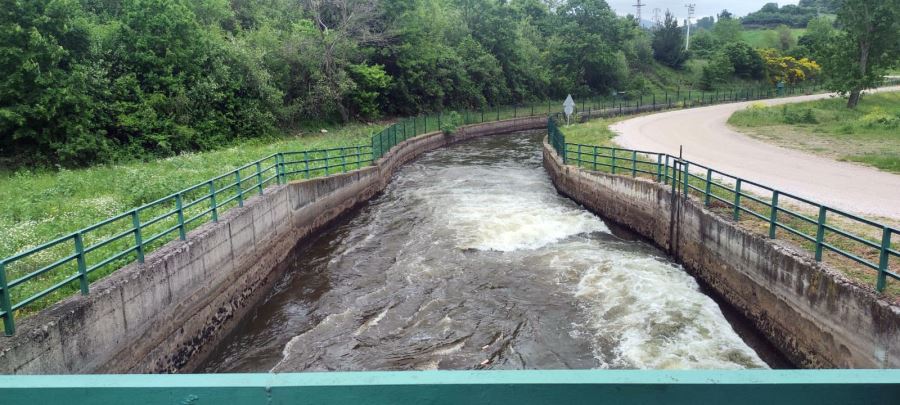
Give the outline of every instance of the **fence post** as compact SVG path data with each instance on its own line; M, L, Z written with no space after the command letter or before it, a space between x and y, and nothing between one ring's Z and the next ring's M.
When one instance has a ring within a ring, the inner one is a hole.
M184 221L183 198L181 192L176 195L176 204L177 216L179 227L179 238L182 240L186 240L186 230Z
M892 232L889 227L885 226L883 229L882 241L881 246L879 264L876 285L876 291L881 292L884 290L886 282L886 273L888 269L888 263L890 255L889 251L891 244L891 236Z
M773 240L776 236L777 222L778 205L779 195L780 194L778 190L774 190L771 202L770 216L769 227L769 238Z
M518 105L514 104L514 118L517 118L517 106Z
M243 195L242 180L240 174L240 170L238 169L239 170L235 170L235 185L237 189L238 205L239 207L243 207Z
M89 281L87 277L85 255L82 232L77 232L74 239L76 258L77 268L79 275L79 282L82 295L89 295Z
M657 182L661 182L662 164L662 156L661 154L657 154L656 175L656 180Z
M577 146L577 166L580 167L582 166L582 146L583 145L579 144Z
M742 179L738 178L736 182L735 190L734 205L734 212L733 217L735 221L738 221L740 217L740 205L741 189Z
M139 263L144 263L144 254L142 237L141 232L141 228L138 210L133 210L131 214L133 224L134 228L134 237L136 248L137 259Z
M712 170L711 168L707 168L706 182L705 186L704 205L708 207L710 204L711 182L712 178Z
M686 199L689 195L689 163L688 161L684 161L684 172L683 177L684 175L683 182L684 196Z
M257 161L255 165L256 166L256 170L257 186L259 195L263 195L263 188L264 190L263 183L261 165L261 161Z
M827 211L824 206L820 206L817 224L817 229L815 249L815 261L822 261L822 255L824 238L826 217Z
M14 316L11 307L11 296L6 278L5 263L4 261L0 260L0 289L2 289L2 294L0 294L0 308L4 313L3 317L5 334L7 336L12 336L15 332L15 327Z
M632 150L632 177L636 177L636 168L637 162L636 158L637 156L637 152L636 150Z
M282 184L281 167L281 160L282 156L281 153L279 153L275 155L275 165L276 179L276 183L280 185Z
M664 179L664 184L668 185L669 181L669 165L670 155L666 154L664 170L664 176L663 181Z
M592 150L593 160L593 170L596 171L597 171L597 160L598 148L597 146L593 146L593 152Z
M616 174L616 148L612 146L611 151L611 172L612 174Z
M210 194L210 202L212 218L213 222L218 222L217 205L215 196L216 194L216 190L214 182L211 179L208 183L208 186Z

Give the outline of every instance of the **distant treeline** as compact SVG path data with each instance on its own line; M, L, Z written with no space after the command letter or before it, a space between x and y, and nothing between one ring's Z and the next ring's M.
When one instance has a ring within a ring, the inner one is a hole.
M619 17L601 0L221 0L0 0L0 166L74 166L139 157L150 158L216 147L241 139L282 132L309 122L363 120L464 107L473 108L575 94L597 94L647 85L643 79L631 74L653 64L650 34L635 27L634 19Z
M750 28L755 27L775 27L779 25L785 25L796 28L805 28L811 19L815 18L820 14L832 14L836 13L840 6L841 0L801 0L797 5L789 4L784 5L779 8L777 3L767 3L758 11L749 14L741 19L742 24L746 27Z

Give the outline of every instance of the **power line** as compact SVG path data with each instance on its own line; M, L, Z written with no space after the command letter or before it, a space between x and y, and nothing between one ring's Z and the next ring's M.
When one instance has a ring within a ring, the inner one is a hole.
M657 28L658 27L662 25L661 16L661 9L659 8L654 8L653 11L653 18L654 24Z

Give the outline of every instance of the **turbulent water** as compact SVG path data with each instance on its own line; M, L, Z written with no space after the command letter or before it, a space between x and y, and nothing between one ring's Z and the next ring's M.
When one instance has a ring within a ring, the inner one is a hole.
M309 247L294 256L292 266L267 299L255 309L239 329L220 346L200 371L211 372L253 371L491 369L628 368L757 368L768 367L734 330L715 301L703 293L695 280L650 244L611 231L604 221L555 192L540 164L540 133L524 133L480 139L434 152L401 169L385 192L337 227L323 234Z

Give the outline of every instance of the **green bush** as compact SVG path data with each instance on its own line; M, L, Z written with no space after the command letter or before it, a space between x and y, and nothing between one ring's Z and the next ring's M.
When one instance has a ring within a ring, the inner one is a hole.
M451 111L442 117L441 127L441 131L446 135L450 135L455 133L460 125L462 125L462 118L460 114L455 111Z
M782 109L782 122L786 124L814 124L818 123L814 113L811 108L793 109L785 105Z

